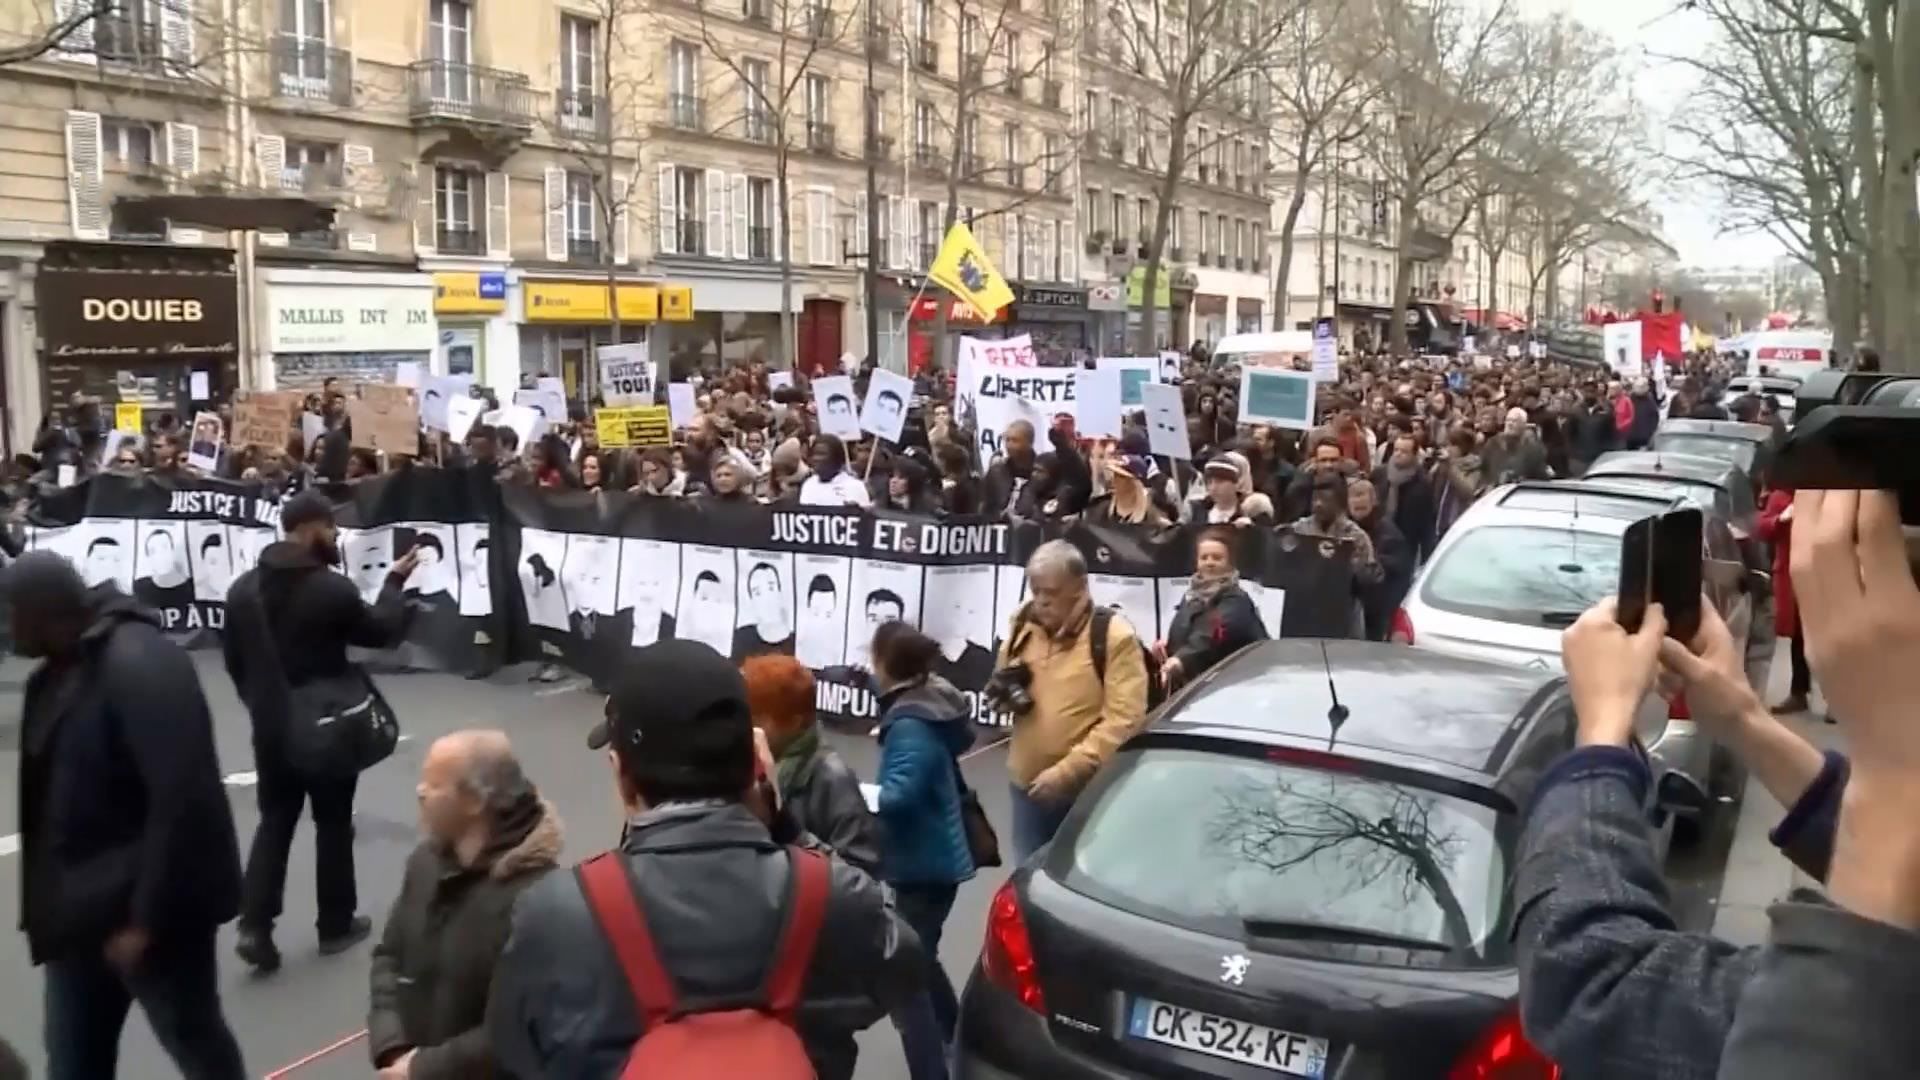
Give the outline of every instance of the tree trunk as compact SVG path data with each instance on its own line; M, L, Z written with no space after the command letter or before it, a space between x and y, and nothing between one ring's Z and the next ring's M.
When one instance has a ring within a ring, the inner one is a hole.
M1394 356L1408 355L1409 340L1405 312L1412 290L1411 234L1414 228L1418 202L1416 192L1403 191L1399 201L1395 251L1394 294L1392 298L1392 311L1389 318L1389 353Z
M1888 62L1880 68L1885 155L1880 186L1881 230L1874 233L1885 250L1875 282L1877 292L1884 296L1888 335L1884 342L1883 361L1896 370L1920 373L1920 189L1916 189L1916 169L1920 169L1920 72L1920 11L1904 3L1896 17L1890 10L1879 27L1888 35L1884 45Z
M1290 275L1293 258L1297 222L1304 205L1309 179L1308 170L1303 167L1296 170L1293 186L1280 229L1280 251L1276 269L1277 274L1272 297L1273 308L1271 327L1274 331L1287 330L1289 325L1290 289Z
M1487 320L1487 325L1482 328L1498 332L1497 316L1501 308L1498 289L1500 260L1504 253L1504 247L1485 249L1488 260L1487 287L1487 297L1483 309L1483 315Z
M1186 120L1181 103L1176 102L1174 115L1179 118L1171 127L1167 162L1159 186L1154 225L1150 240L1142 288L1143 309L1135 356L1152 356L1157 354L1156 328L1159 311L1155 302L1171 214L1180 182L1181 165L1184 161Z

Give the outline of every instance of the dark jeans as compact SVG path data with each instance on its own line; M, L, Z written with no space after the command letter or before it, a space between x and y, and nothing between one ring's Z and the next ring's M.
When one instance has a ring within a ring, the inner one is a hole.
M1068 799L1053 803L1035 800L1019 785L1013 783L1010 787L1010 805L1012 821L1012 841L1016 865L1026 863L1031 855L1052 839L1072 807L1072 800Z
M191 1080L246 1080L240 1050L221 1010L214 928L188 936L153 940L131 978L123 978L98 950L48 962L45 979L45 1032L49 1080L108 1080L115 1076L122 1029L131 1004L137 1000L157 1038L183 1076Z
M1790 643L1791 680L1790 685L1790 695L1804 698L1810 694L1812 687L1812 676L1806 656L1804 634L1800 627L1796 627Z
M353 847L353 804L358 777L317 782L276 763L272 768L261 762L256 800L262 817L254 835L245 871L240 926L247 930L270 933L281 912L290 846L304 805L310 801L315 833L317 915L316 928L321 938L338 936L348 931L357 907Z
M896 1013L893 1020L900 1033L911 1080L943 1080L948 1074L948 1049L953 1039L958 1015L957 996L938 954L944 924L952 908L957 886L949 885L894 885L895 905L900 918L914 930L928 963L926 991Z

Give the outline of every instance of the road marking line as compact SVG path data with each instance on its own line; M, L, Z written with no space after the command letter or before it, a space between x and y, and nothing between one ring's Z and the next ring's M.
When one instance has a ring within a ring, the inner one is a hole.
M366 1028L342 1037L342 1038L291 1063L266 1074L265 1080L277 1080L288 1075L329 1055L345 1048L366 1037L368 1033Z
M229 774L223 778L223 782L226 786L235 787L250 787L258 785L258 773L253 771L244 771Z
M0 836L0 856L9 856L17 854L21 848L21 840L19 834L12 834Z

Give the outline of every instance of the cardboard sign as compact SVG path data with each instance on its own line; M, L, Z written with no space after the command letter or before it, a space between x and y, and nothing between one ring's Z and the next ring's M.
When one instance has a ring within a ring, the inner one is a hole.
M594 419L600 445L604 448L625 448L662 447L671 445L673 425L669 406L646 405L614 408L602 408L595 411Z
M236 391L233 397L233 443L238 446L261 448L276 452L284 452L290 441L299 434L303 396L299 391L287 392Z
M138 434L143 430L143 406L136 402L133 403L117 403L114 408L114 423L116 431Z
M645 356L647 345L642 344L603 347L598 352L602 397L606 405L616 407L651 404L656 400L656 364Z
M358 396L347 398L348 419L351 427L351 445L390 454L417 455L419 448L419 414L410 391L405 387L377 383L360 385Z

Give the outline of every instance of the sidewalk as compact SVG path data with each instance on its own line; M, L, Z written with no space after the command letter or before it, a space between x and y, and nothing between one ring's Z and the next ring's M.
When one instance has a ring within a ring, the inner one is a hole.
M1799 871L1769 842L1768 835L1784 815L1784 810L1755 779L1749 777L1724 873L1713 928L1714 935L1738 945L1759 945L1766 940L1768 925L1766 908L1795 888L1815 886L1815 882ZM1823 704L1816 689L1813 712L1787 720L1790 727L1824 750L1841 746L1840 728L1820 720ZM1790 671L1785 642L1781 643L1763 700L1776 701L1785 696Z

